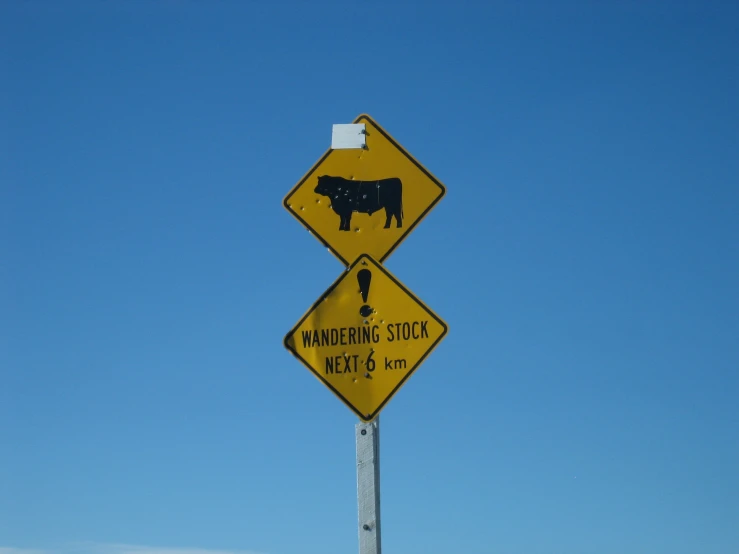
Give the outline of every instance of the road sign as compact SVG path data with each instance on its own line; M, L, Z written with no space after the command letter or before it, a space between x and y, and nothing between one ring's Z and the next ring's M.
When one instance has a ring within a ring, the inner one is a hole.
M308 311L284 339L285 346L349 407L364 421L371 421L402 386L447 333L447 325L372 257L363 253L354 262Z
M285 207L347 266L361 254L367 253L382 263L440 200L446 192L445 186L418 162L383 129L367 115L359 115L354 124L365 124L366 144L363 148L329 149L323 156L293 188L283 201Z

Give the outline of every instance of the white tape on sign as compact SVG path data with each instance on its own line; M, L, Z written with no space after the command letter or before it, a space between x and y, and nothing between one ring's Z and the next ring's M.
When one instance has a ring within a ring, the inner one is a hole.
M365 124L334 124L332 132L332 140L331 149L362 149L366 147L366 143Z

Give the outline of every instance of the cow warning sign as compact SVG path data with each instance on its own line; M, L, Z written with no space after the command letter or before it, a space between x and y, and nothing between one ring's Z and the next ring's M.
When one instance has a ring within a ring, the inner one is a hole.
M283 201L285 208L316 236L337 257L347 266L361 254L367 253L382 263L429 212L445 194L446 188L386 132L367 115L360 115L353 123L365 123L366 143L365 148L328 150L301 180L296 184Z
M363 253L354 262L308 311L284 339L284 346L364 421L372 421L447 333L447 325L372 257Z

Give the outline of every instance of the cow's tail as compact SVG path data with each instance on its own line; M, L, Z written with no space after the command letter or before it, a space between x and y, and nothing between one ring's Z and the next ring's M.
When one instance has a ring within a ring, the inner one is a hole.
M401 181L400 188L400 213L401 221L405 220L404 219L403 202L403 198L402 183Z

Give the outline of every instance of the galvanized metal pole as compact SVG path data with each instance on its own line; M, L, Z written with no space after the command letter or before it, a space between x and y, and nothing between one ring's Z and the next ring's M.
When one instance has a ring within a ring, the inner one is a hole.
M357 486L359 535L359 554L381 554L380 496L379 417L370 423L361 422L356 424Z

